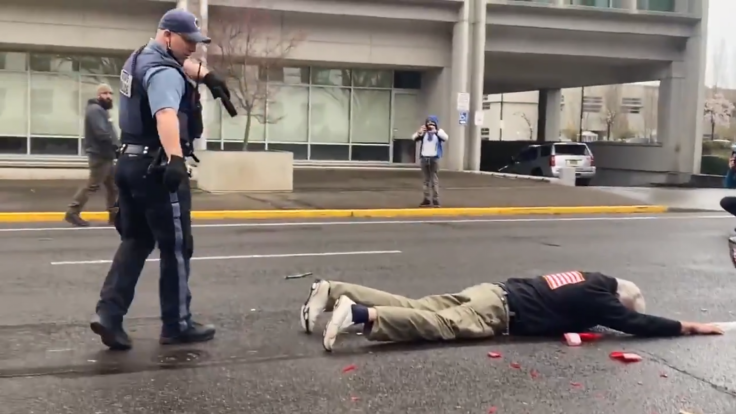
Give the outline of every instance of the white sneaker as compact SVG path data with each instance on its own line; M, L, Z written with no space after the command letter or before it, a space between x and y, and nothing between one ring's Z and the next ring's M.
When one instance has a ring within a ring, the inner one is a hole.
M304 331L308 334L312 333L317 318L324 310L328 301L330 287L329 282L321 280L316 280L311 286L308 298L307 299L301 309L301 325Z
M346 296L341 296L337 301L330 320L325 328L323 340L323 346L326 351L331 352L335 342L339 333L353 325L352 305L356 303Z

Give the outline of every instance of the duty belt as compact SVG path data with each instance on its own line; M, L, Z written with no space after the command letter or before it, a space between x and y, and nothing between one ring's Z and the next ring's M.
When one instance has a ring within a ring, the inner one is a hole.
M142 155L147 156L155 156L160 147L153 147L135 144L123 144L120 149L120 154Z
M500 287L503 291L503 295L501 295L501 299L503 304L506 316L505 333L504 331L503 335L509 335L510 331L510 325L512 321L516 315L509 307L507 295L509 295L504 282L500 282L495 284Z
M120 154L126 154L147 156L158 157L163 155L162 147L158 146L153 147L136 144L123 144L120 149ZM185 150L184 158L190 157L196 162L201 162L196 156L192 150L187 154Z

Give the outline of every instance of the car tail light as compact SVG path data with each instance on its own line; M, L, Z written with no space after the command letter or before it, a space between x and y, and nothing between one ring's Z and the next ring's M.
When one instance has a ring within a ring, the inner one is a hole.
M589 156L590 167L591 166L595 166L595 161L594 156L590 155L592 156Z
M549 160L549 165L550 167L554 167L556 164L555 156L551 156Z

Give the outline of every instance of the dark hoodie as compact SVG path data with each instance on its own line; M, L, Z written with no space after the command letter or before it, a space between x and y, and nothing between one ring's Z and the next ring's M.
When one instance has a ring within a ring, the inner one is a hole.
M83 143L84 149L87 154L94 157L111 160L115 159L115 153L119 143L116 130L114 128L107 110L103 108L97 99L90 99L86 108L85 117L85 131Z

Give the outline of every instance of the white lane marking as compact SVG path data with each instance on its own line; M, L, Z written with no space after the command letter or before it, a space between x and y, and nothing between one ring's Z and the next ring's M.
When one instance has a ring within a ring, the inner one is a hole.
M553 222L580 222L603 221L640 221L663 220L685 220L734 219L729 215L683 215L677 214L660 216L580 217L525 218L472 219L447 219L425 220L370 220L348 221L317 221L295 222L290 221L278 222L252 222L197 224L193 224L192 228L232 228L255 227L288 227L321 226L362 225L386 225L409 224L429 224L433 223L446 224L481 223L524 223ZM0 228L0 233L8 232L70 231L90 231L111 230L115 228L108 226L101 226L97 227L78 227Z
M270 254L252 255L211 256L195 257L190 258L193 261L216 260L251 259L280 258L311 257L344 256L357 255L371 255L394 254L403 253L399 250L388 250L384 251L358 251L336 252L299 253ZM88 260L84 261L67 261L51 262L51 265L81 265L104 264L112 263L112 260ZM157 262L161 259L148 259L147 262Z

